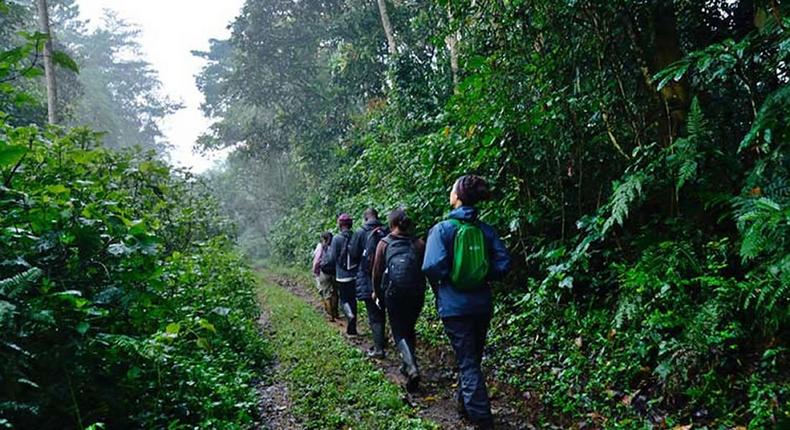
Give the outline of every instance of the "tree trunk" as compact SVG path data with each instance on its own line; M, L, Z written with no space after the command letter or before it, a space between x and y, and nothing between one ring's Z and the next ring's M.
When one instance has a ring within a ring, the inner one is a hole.
M39 31L46 35L47 39L44 45L44 49L43 56L45 72L47 94L48 122L52 124L58 124L57 107L57 92L56 81L53 58L53 40L50 26L47 0L37 0L37 5L39 20Z
M674 63L683 57L680 47L675 8L672 0L662 0L657 2L653 12L654 41L653 62L653 69L655 73ZM660 92L664 105L666 118L665 123L660 132L660 138L664 144L669 145L677 135L684 122L690 99L689 94L689 82L684 78L679 81L673 81L664 87Z
M393 56L397 54L397 47L392 26L389 17L385 0L377 0L379 10L384 31L387 39L389 55Z
M445 41L450 55L450 61L453 83L453 88L456 92L459 84L459 57L457 45L460 38L460 31L456 31L446 37ZM453 19L452 12L448 3L447 14L450 23Z

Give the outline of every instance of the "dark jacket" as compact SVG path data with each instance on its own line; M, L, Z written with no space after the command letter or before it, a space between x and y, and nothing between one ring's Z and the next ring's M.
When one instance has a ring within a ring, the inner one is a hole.
M490 314L493 310L492 293L490 286L486 285L477 290L471 291L461 291L452 286L449 280L453 262L453 248L456 228L450 221L446 220L435 225L431 230L427 239L425 255L422 268L432 285L436 287L437 305L439 316L445 318L457 316ZM511 258L506 247L492 227L482 222L478 222L487 242L490 261L488 281L499 280L510 271L511 264ZM467 206L462 206L450 212L449 218L467 221L475 221L477 217L477 209Z
M370 276L370 268L373 260L373 256L363 256L364 249L370 232L379 227L383 227L383 224L377 219L366 222L354 235L352 239L352 248L355 252L352 255L352 261L359 262L359 268L357 272L356 283L356 288L357 298L361 300L371 299L373 289Z
M386 259L387 243L383 240L378 243L371 268L371 283L375 289L378 297L382 297L382 283L387 264ZM388 237L394 240L403 239L409 239L413 240L415 250L417 253L417 258L424 259L425 251L425 243L423 240L409 236L398 236L391 232L387 237Z
M346 245L346 241L351 240L353 233L349 230L342 230L340 233L334 236L328 250L327 263L330 264L334 264L336 268L335 279L339 282L355 281L357 269L349 271L344 269L345 263L341 264L340 259L343 249Z

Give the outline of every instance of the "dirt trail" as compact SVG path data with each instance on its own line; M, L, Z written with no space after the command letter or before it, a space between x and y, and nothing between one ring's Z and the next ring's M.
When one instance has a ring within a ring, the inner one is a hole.
M474 428L458 416L453 399L457 379L452 351L439 348L428 348L418 344L418 353L422 379L420 392L413 395L405 394L404 400L418 410L419 415L440 425L442 429L463 430L470 430ZM497 385L493 391L490 383L488 391L508 394L492 395L492 410L495 416L497 430L508 430L535 429L533 425L529 424L529 415L525 409L526 405L517 394L508 391L507 387ZM266 273L265 277L275 284L287 289L310 304L323 314L323 309L313 288L303 285L292 278ZM365 352L373 346L366 319L363 314L358 324L359 336L351 337L345 336L345 324L343 320L332 322L327 319L327 323L335 327L346 339L350 344ZM390 349L386 358L373 360L385 373L390 380L402 386L405 382L399 371L400 362L398 356Z
M287 385L283 379L275 377L280 370L280 366L276 360L267 368L267 372L257 386L259 401L260 421L255 423L254 430L298 430L303 428L300 422L291 412L291 404ZM268 336L272 331L269 321L269 311L263 308L258 323L264 335Z

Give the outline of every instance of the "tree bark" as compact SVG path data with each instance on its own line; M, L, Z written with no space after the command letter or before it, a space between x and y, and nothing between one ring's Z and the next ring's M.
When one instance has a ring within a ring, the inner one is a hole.
M53 40L50 26L47 0L36 0L39 19L39 31L48 37L44 45L43 55L47 94L48 120L50 124L58 124L57 105L57 91L53 57Z
M377 0L378 6L385 35L387 39L388 47L388 51L391 56L397 55L397 47L392 26L389 17L385 0Z
M459 57L457 45L460 38L460 31L456 31L446 37L445 41L450 55L450 61L453 83L453 88L456 92L460 81L459 78L460 67L459 69ZM453 19L452 12L448 3L447 14L450 23Z
M676 14L673 1L667 0L662 0L657 2L653 10L654 48L652 59L654 73L659 71L683 58L680 46ZM685 122L686 113L690 102L688 81L685 77L679 81L673 81L660 90L660 94L663 100L666 116L666 122L660 131L661 140L670 145Z

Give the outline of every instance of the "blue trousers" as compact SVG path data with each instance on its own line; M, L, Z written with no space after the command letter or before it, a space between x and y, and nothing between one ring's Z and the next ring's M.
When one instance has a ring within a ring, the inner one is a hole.
M491 316L483 314L444 318L442 319L445 331L449 338L456 357L456 362L460 372L459 379L459 397L470 419L477 424L490 424L493 420L490 402L481 365L488 330Z

